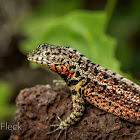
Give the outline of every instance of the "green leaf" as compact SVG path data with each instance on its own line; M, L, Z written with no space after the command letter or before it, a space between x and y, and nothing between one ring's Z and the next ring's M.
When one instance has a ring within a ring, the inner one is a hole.
M8 94L9 84L3 81L0 81L0 107L4 105L6 105L6 104L8 100L8 95L7 92Z
M8 93L11 93L9 92L10 88L9 83L2 81L0 81L0 121L5 120L9 118L15 114L15 109L16 109L14 105L8 105L9 95Z
M50 20L44 24L45 22L45 18L43 21L42 27L37 25L41 25L42 21L34 21L35 24L32 24L31 28L27 28L27 32L29 36L29 39L23 43L24 49L22 48L26 53L30 50L34 50L36 46L42 43L46 43L63 46L70 46L70 47L75 49L82 53L87 57L93 62L101 65L116 72L120 73L119 64L115 57L115 47L116 43L115 40L108 36L104 33L105 15L103 12L95 12L79 11L75 11L60 17Z
M75 0L77 1L73 0L46 0L48 1L43 1L39 4L36 6L35 6L33 14L36 18L36 16L39 18L45 16L46 18L51 17L56 17L65 15L67 13L76 9L82 8L84 5L84 0Z

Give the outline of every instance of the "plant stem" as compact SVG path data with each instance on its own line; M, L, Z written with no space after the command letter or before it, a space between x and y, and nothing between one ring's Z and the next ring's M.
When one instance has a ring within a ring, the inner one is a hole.
M105 31L107 31L109 24L110 21L112 17L116 4L117 4L117 0L108 0L106 6L105 10L106 12L106 18L105 27Z

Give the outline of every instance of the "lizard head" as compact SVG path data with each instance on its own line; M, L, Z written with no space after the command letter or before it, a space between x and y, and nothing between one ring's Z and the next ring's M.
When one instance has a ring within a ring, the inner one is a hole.
M67 79L70 78L70 76L67 78L67 75L70 73L71 76L79 69L79 72L82 73L82 69L81 71L80 67L84 67L82 68L87 69L90 62L86 57L77 51L71 48L67 47L63 47L55 46L48 44L41 44L34 50L28 53L30 54L27 55L27 59L32 62L43 65L48 68L55 72L56 72L65 79Z
M48 44L42 44L40 45L34 50L28 53L30 54L27 55L27 59L32 62L36 62L35 63L43 65L50 68L51 69L55 69L52 67L63 66L63 67L66 66L68 64L69 66L69 60L68 55L69 57L69 51L66 50L70 47L63 47L55 46Z

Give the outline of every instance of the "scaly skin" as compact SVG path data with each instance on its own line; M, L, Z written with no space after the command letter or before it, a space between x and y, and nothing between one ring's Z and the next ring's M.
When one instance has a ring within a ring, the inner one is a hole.
M131 122L140 124L140 86L136 85L136 84L120 75L93 63L80 53L79 52L68 47L63 47L55 46L47 44L40 44L36 49L29 53L27 57L29 61L35 62L35 63L43 65L55 72L59 74L66 82L72 94L73 107L73 111L65 120L61 122L56 130L60 130L60 132L68 129L72 125L73 125L80 120L84 113L85 106L84 99L95 106L103 110L111 113Z

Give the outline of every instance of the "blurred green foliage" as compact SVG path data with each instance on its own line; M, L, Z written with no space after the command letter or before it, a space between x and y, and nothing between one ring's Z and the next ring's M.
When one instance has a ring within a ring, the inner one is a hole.
M118 7L118 9L116 9L114 13L111 21L109 24L109 34L114 37L118 40L116 52L116 56L119 61L121 65L121 70L122 70L127 73L129 72L139 79L140 79L140 46L139 48L140 40L140 1L138 0L133 0L132 2L126 3L128 5L123 6L123 2L122 1L122 6Z
M46 43L63 46L69 46L77 50L82 53L92 61L92 62L97 63L103 66L116 72L121 73L120 69L119 68L119 64L115 57L115 45L116 43L114 39L106 35L104 31L104 27L106 19L106 17L105 12L96 12L80 10L74 10L73 6L69 6L73 8L70 9L70 8L66 10L60 7L56 7L54 6L51 1L49 6L49 3L43 4L43 7L47 7L42 9L42 4L36 8L41 10L36 11L26 19L26 21L23 25L23 29L28 38L26 41L25 40L20 48L20 50L25 54L26 54L37 46L42 43ZM75 1L71 1L70 5L76 5L78 9L78 7ZM59 11L54 14L54 10L51 9L55 9L55 11ZM48 7L49 7L49 11L47 8Z
M29 38L31 39L26 41L25 41L22 48L25 53L29 52L29 50L33 50L38 44L46 42L52 44L54 44L62 46L69 46L73 48L78 50L95 63L101 64L102 65L117 72L121 72L119 70L119 66L114 54L115 46L115 41L111 38L105 35L104 31L105 15L104 13L100 13L100 12L96 13L92 12L76 11L75 12L71 12L65 16L58 18L55 20L50 21L48 26L45 25L45 27L40 23L36 25L34 25L34 34L32 34L30 26L28 23L29 27L27 30L28 34L31 33ZM42 28L41 31L44 30L44 31L40 33L40 28ZM38 25L40 25L40 27L38 30Z
M54 45L65 46L69 46L77 50L82 53L87 57L94 63L99 64L132 80L136 82L129 73L123 73L120 69L120 65L115 55L116 47L116 40L111 37L105 33L107 27L116 3L116 0L111 1L111 0L108 1L106 11L92 11L80 10L82 7L82 3L79 3L79 1L66 1L62 0L56 1L58 0L52 0L54 1L49 0L49 1L42 3L36 7L30 15L24 20L22 28L24 33L28 36L28 39L21 44L20 49L25 55L30 51L36 48L39 44L44 43L48 43ZM30 63L32 67L40 67L42 66L32 63ZM63 8L65 4L69 5L67 9Z
M2 121L3 120L7 120L12 116L15 114L15 106L13 105L8 105L8 103L10 96L8 93L11 93L8 91L12 88L10 88L10 84L6 83L8 82L0 81L0 120Z

